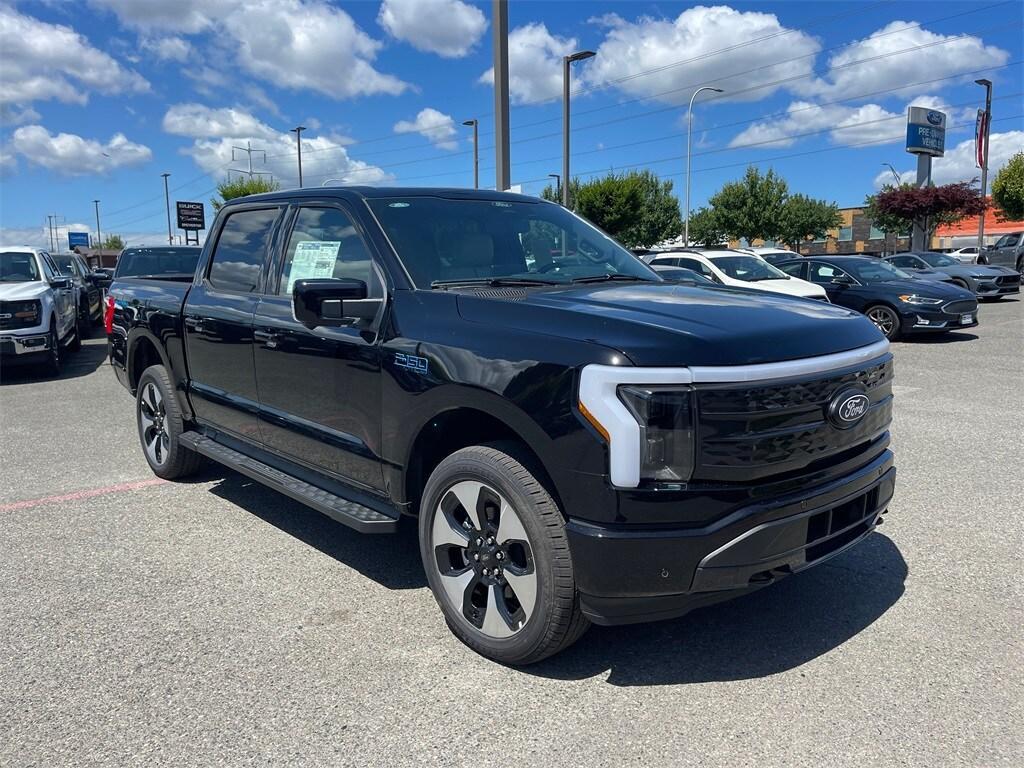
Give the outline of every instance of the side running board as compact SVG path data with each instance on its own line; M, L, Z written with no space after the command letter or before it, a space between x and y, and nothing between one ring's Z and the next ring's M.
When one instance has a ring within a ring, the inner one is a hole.
M215 461L239 472L312 508L351 528L363 533L394 533L397 529L398 515L391 516L339 496L285 473L240 452L219 443L197 432L190 431L182 434L178 440L185 446Z

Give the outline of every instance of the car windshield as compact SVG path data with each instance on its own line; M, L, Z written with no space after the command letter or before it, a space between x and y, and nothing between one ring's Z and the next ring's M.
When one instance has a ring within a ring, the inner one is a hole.
M712 263L725 274L732 278L750 282L768 280L789 280L789 276L758 257L752 256L737 255L733 256L717 256L712 258Z
M118 260L114 277L120 278L135 276L178 274L194 274L201 249L194 247L147 247L145 248L129 248L123 251Z
M41 279L34 254L25 252L2 252L0 256L0 282L8 283L37 281Z
M864 283L881 282L896 279L913 279L911 275L881 260L868 260L863 261L843 263L842 268L853 275L858 281Z
M70 276L74 275L74 270L72 266L72 256L52 255L51 259L64 275Z
M418 288L441 287L447 284L500 282L530 285L559 284L575 281L620 280L661 281L655 272L610 237L558 205L545 202L452 199L430 196L409 196L366 200Z
M918 255L932 267L955 266L961 265L959 261L951 257L944 254L934 253L923 253Z

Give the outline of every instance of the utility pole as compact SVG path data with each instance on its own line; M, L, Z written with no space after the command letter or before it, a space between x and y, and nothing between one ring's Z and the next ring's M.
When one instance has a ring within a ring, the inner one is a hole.
M47 215L48 223L48 231L50 247L50 253L54 252L54 241L53 220L54 216L54 214Z
M478 143L478 119L471 119L463 122L463 126L472 126L473 130L473 156L474 178L474 188L479 189L479 166Z
M301 150L301 132L307 128L300 125L294 128L289 131L296 134L298 167L298 183L299 189L303 187L302 169Z
M570 83L571 65L576 62L591 58L596 55L594 51L579 51L563 57L563 146L562 189L561 201L564 208L570 207L570 137Z
M693 104L696 97L699 93L706 90L718 93L723 93L722 89L706 86L699 88L692 94L689 105L687 116L687 155L685 188L685 214L684 237L684 247L689 247L690 194L691 156L692 132L692 122Z
M549 173L548 176L555 179L556 187L556 198L561 201L561 178L560 174L554 173Z
M166 172L161 175L164 181L165 193L165 198L167 218L168 231L169 245L173 246L174 242L171 224L171 219L169 203L168 179L171 174Z
M100 221L99 206L100 200L97 199L92 202L94 202L96 219L97 235L97 248L102 250L102 238L100 228ZM102 259L98 257L99 259L98 266L101 266Z
M508 0L492 0L494 94L495 102L495 147L496 191L503 191L510 188L509 120L509 80L508 57Z
M229 171L233 171L240 174L247 174L250 180L256 175L273 175L267 172L254 172L253 165L252 156L254 152L263 155L263 162L266 163L266 151L259 149L253 149L249 140L245 147L232 146L232 161L236 160L235 155L236 151L246 153L248 158L248 170L244 171L239 169L229 169Z
M983 132L983 150L981 174L981 195L983 200L987 200L987 174L989 162L989 139L991 118L992 82L987 79L979 79L974 82L986 88L986 97ZM984 247L984 232L985 212L983 211L979 216L977 245L979 257ZM981 140L980 136L975 140Z

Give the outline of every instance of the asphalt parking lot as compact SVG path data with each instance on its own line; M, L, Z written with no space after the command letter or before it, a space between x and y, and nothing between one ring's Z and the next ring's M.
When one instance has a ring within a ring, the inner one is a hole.
M897 496L883 527L861 545L824 565L751 596L666 623L590 631L573 649L531 668L507 669L472 654L449 633L425 584L412 525L395 537L364 537L230 471L210 466L194 482L166 483L152 478L138 445L131 400L104 364L105 340L90 339L54 382L10 371L0 387L0 765L285 764L372 766L639 765L819 766L824 765L1024 765L1024 651L1022 389L1024 382L1024 300L982 306L980 327L939 339L894 344L897 371L894 443L899 471Z

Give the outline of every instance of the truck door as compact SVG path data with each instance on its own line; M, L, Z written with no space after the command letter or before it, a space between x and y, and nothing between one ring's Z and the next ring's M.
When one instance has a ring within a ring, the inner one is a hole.
M260 440L257 416L258 402L253 356L253 315L266 274L266 266L275 229L283 207L241 207L228 215L212 235L215 239L210 258L189 293L183 313L186 352L191 400L197 419L206 424L256 442Z
M347 320L339 327L306 327L295 319L292 303L293 281L305 278L346 278L362 280L367 286L369 299L383 299L384 292L381 273L354 218L337 200L298 208L282 250L280 274L274 276L258 306L255 318L255 368L260 397L260 427L266 447L304 464L330 473L355 485L374 490L383 490L383 474L380 460L381 416L380 346L374 320Z

